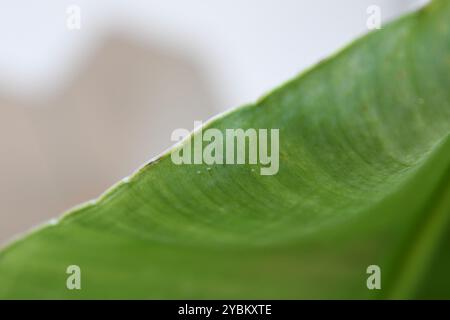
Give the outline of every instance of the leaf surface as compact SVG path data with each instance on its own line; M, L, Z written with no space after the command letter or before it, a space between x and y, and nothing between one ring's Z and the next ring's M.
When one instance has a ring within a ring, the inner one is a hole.
M203 129L252 128L278 128L280 133L280 165L278 175L260 176L260 165L174 165L168 152L144 166L129 179L118 184L95 201L73 210L54 223L47 225L4 248L0 253L0 298L353 298L450 298L450 160L450 1L436 0L426 7L358 40L337 54L273 91L255 103L242 107L209 122ZM66 289L66 267L77 264L82 270L82 290ZM366 285L368 265L380 265L382 273L382 290L368 290Z

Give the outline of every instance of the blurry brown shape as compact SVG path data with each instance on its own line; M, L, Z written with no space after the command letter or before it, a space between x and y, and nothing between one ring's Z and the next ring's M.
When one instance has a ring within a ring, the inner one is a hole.
M191 128L195 120L204 120L212 115L214 103L208 85L191 62L175 54L139 44L121 37L110 37L64 92L39 106L26 106L0 98L0 177L0 243L6 241L11 236L58 215L72 206L96 197L114 183L133 172L139 166L171 145L170 136L174 128Z

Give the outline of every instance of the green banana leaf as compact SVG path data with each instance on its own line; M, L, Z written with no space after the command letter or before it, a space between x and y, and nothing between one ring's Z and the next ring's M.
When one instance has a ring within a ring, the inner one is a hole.
M450 298L450 1L436 0L427 6L361 38L337 54L280 87L253 104L244 106L208 122L203 129L216 128L222 131L228 128L279 128L279 172L274 175L260 175L259 164L225 165L175 165L169 151L144 166L128 179L117 184L98 199L77 208L0 250L0 298L60 298L69 299L92 298L257 298ZM78 265L81 271L81 290L69 290L66 285L69 265ZM380 266L381 289L369 290L367 268L372 265ZM176 149L190 142L200 132L195 132Z

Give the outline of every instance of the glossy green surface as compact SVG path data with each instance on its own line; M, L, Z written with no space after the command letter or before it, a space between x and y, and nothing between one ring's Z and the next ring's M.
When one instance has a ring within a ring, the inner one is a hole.
M173 165L169 153L141 168L129 181L118 184L96 201L74 210L54 224L46 226L0 251L0 298L310 298L450 298L450 1L440 0L358 40L346 49L277 89L254 104L239 108L207 124L215 128L278 128L280 133L280 167L277 175L261 176L257 165ZM82 269L82 290L66 289L66 268L74 263ZM368 290L366 268L371 264L380 265L382 273L382 290Z

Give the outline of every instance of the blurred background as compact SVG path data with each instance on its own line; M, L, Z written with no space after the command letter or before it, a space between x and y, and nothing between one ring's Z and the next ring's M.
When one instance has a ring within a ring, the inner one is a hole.
M0 0L0 244L80 203L96 197L109 187L170 146L170 135L175 128L192 128L195 120L205 120L227 109L253 101L266 92L326 57L355 38L367 32L368 7L373 4L380 8L382 24L425 3L421 0L243 0L239 1L195 0L139 0L53 1Z

